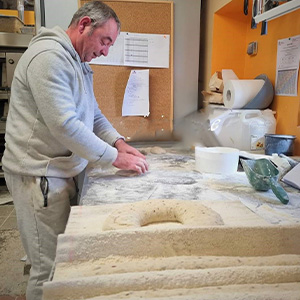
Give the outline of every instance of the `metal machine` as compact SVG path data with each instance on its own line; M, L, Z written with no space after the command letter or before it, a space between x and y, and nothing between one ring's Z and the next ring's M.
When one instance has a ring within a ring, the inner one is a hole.
M6 118L8 113L10 96L11 87L14 71L19 60L22 55L27 48L30 41L33 35L26 34L14 33L0 32L0 162L4 151L4 146L5 142L4 137L5 136ZM2 185L3 174L0 163L0 185Z

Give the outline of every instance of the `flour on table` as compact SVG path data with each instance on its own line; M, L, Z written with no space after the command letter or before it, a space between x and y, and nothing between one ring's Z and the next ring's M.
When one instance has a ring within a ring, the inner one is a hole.
M137 171L131 170L119 170L114 174L116 175L126 177L132 177L139 176L139 173Z

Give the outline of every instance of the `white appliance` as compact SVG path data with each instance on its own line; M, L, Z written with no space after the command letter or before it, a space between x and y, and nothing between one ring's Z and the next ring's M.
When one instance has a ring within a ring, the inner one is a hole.
M78 0L35 0L35 13L36 31L37 33L41 26L48 27L46 28L51 28L57 25L66 30L72 18L73 14L77 11L78 7Z

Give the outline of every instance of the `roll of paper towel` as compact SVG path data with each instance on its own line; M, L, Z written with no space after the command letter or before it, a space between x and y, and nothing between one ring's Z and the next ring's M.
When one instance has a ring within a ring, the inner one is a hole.
M265 82L263 79L256 79L254 80L227 80L224 85L223 96L224 106L228 108L235 109L243 108L247 104L256 96L263 86Z

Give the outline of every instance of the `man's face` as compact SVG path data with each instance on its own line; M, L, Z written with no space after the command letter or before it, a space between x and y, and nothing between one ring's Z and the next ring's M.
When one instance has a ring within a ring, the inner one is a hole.
M80 56L82 62L89 62L93 59L102 55L107 56L109 51L109 47L113 45L118 35L118 31L117 24L114 19L109 19L106 23L101 26L96 28L91 32L92 27L89 25L85 26L81 34L78 46L76 50Z

